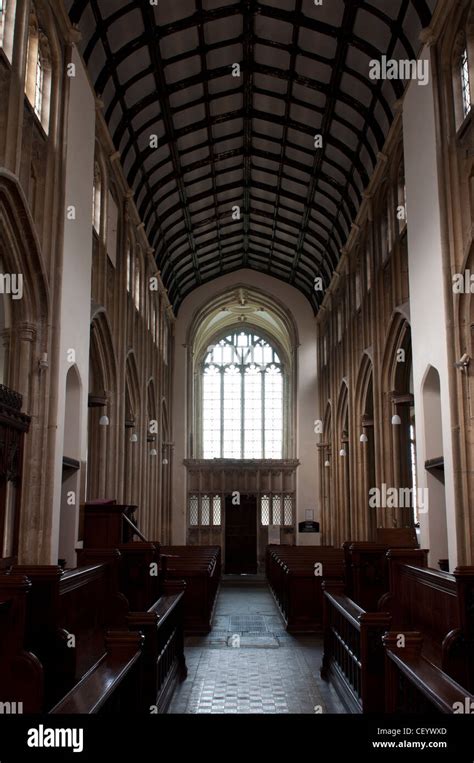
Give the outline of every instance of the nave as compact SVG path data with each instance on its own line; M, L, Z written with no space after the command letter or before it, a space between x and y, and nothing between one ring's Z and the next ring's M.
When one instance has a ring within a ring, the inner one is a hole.
M322 654L322 638L314 634L294 636L286 632L284 621L263 576L250 579L224 576L217 600L212 630L207 636L186 637L185 644L188 677L176 690L169 713L305 714L345 712L334 690L319 676Z
M0 0L0 276L0 714L177 716L213 713L323 714L450 715L474 710L474 0L35 0Z

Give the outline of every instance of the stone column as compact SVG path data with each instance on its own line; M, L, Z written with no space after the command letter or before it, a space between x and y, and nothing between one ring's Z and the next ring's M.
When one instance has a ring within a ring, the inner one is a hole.
M28 42L30 0L17 0L15 16L12 62L12 69L7 110L8 117L5 138L5 168L18 176L20 167L23 118L26 62Z

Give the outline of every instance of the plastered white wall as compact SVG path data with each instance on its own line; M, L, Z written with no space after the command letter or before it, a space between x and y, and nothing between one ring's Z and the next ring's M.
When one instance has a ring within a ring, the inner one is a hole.
M423 463L434 455L426 450L425 412L423 404L423 387L430 365L436 368L440 376L443 452L445 463L445 489L446 493L448 548L443 539L442 524L434 517L430 524L430 502L427 513L420 516L420 538L422 546L430 549L429 564L437 567L438 559L445 558L448 550L451 570L457 563L457 547L455 530L453 460L450 407L449 403L446 310L444 288L441 223L433 82L431 77L428 85L422 86L412 81L404 100L403 123L407 205L409 271L411 327L413 348L413 372L416 419L418 488L426 488L430 482ZM422 58L429 58L429 49L424 49ZM435 490L431 498L434 507L437 499Z
M62 302L59 316L60 340L59 383L55 461L52 555L51 563L57 563L61 507L62 481L62 462L64 443L76 442L76 457L81 463L81 468L74 481L77 491L75 506L68 506L67 510L74 514L74 521L63 522L63 528L69 528L67 542L63 536L61 546L62 554L70 565L75 563L74 547L76 539L80 500L84 497L79 494L79 486L84 484L84 473L87 450L87 436L89 352L89 333L91 292L92 240L92 199L95 129L95 101L79 55L74 47L72 61L76 67L76 77L71 79L67 129L65 206L75 206L75 220L65 219L62 278ZM65 439L65 398L67 373L72 364L67 360L67 353L71 348L75 353L75 362L81 383L79 422L79 431L75 433L68 432Z
M186 542L186 471L182 461L186 457L187 429L187 349L185 345L188 331L196 311L224 290L239 284L259 289L283 303L293 316L299 337L296 401L296 455L301 463L297 470L297 521L305 520L305 509L313 509L316 522L320 519L316 443L317 437L314 433L314 421L317 417L316 358L316 323L310 304L298 290L282 281L248 269L243 269L219 278L194 290L183 302L178 313L175 329L175 360L173 414L173 430L175 446L172 485L172 537L175 544ZM310 537L314 544L316 535L300 535L297 542L307 542Z

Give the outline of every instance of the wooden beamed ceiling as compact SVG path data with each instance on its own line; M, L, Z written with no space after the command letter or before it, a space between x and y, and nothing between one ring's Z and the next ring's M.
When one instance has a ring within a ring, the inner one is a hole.
M316 312L323 293L314 290L314 279L320 275L327 287L392 122L394 102L403 94L403 81L369 79L369 61L383 57L413 60L419 51L419 32L429 25L436 0L326 0L318 7L313 0L161 0L154 6L147 0L66 0L70 18L82 32L81 49L98 95L104 100L104 113L163 278L175 311L194 287L245 266L280 278L304 292ZM158 148L150 147L150 135L158 135ZM315 147L315 135L322 135L322 148ZM233 76L233 64L240 64L240 76Z

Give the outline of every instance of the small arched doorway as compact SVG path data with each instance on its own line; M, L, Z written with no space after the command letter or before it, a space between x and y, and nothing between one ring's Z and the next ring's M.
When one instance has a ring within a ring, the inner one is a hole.
M447 530L443 440L440 377L437 369L431 366L426 376L423 386L423 410L425 429L425 462L427 493L427 499L419 510L421 522L423 519L423 513L427 513L430 555L430 566L437 566L441 561L441 566L445 569L448 565L448 539Z
M77 536L77 525L80 490L80 472L81 468L80 455L80 425L81 403L81 380L76 366L72 366L67 373L66 383L62 479L58 558L68 568L76 566L75 547Z

